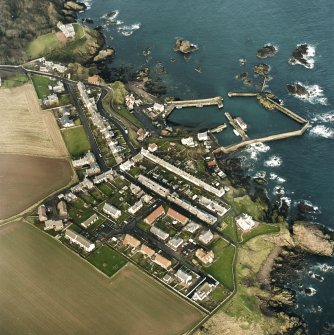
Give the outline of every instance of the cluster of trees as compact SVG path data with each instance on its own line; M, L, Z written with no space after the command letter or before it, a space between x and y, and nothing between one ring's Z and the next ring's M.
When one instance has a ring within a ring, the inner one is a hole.
M62 18L63 0L51 0L47 1L43 0L0 0L0 7L1 18L0 23L0 63L20 63L27 60L27 56L25 50L28 43L39 35L49 32Z

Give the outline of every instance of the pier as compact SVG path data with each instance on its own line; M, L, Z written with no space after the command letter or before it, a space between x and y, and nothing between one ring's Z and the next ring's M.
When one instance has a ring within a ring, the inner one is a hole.
M241 96L242 97L253 97L258 95L260 93L254 93L250 92L252 93L236 92L228 92L228 96L231 97Z
M231 113L226 112L225 115L227 118L232 127L238 132L243 141L245 141L249 138L248 137L245 131L239 127L235 121L230 114Z
M179 109L183 108L192 107L196 107L200 108L206 106L210 106L217 105L218 108L223 108L223 99L221 96L211 98L207 99L187 100L179 101L173 101L167 102L167 106L165 116L167 118L175 108Z
M210 132L213 133L218 133L224 130L227 126L225 123L223 124L222 124L214 128L210 129Z
M232 145L224 147L222 145L221 147L214 150L213 153L216 154L222 153L227 154L235 151L248 145L256 143L262 143L272 141L294 137L303 135L306 130L309 126L309 122L306 122L303 127L299 130L283 133L269 136L250 140L245 141Z

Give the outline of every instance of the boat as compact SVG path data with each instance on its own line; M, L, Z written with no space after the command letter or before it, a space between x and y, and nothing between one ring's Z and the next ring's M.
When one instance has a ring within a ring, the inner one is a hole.
M233 131L236 136L240 136L240 135L234 128Z
M239 59L240 66L241 65L243 65L248 61L244 58L243 58Z

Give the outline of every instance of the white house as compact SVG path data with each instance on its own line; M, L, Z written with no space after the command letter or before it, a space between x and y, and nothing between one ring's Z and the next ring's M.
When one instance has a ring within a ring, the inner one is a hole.
M95 249L95 244L90 241L82 236L83 235L78 234L72 230L70 229L66 229L65 236L65 238L69 240L73 243L80 246L82 248L87 252L89 252Z
M111 216L112 218L117 219L121 216L121 211L112 205L108 203L105 203L103 207L103 211L107 214Z

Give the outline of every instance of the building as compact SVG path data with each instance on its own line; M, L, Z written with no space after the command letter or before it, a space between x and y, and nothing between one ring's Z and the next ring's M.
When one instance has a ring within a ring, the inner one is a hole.
M137 239L132 236L133 235L127 234L126 234L123 241L123 245L127 246L131 246L132 248L136 248L140 246L141 242Z
M256 224L256 223L250 215L244 213L237 218L236 217L236 222L239 227L244 231L248 231L252 229Z
M237 125L243 130L246 131L247 129L247 125L243 120L241 117L236 117L234 120Z
M207 208L212 211L216 213L220 216L224 216L229 209L230 208L226 208L227 206L226 207L204 196L200 196L199 199L199 203Z
M210 293L211 293L213 289L213 285L211 285L207 282L205 282L196 290L192 298L195 301L201 301L208 297Z
M87 168L85 172L87 176L92 176L97 174L101 172L101 170L97 162L94 162L90 164L89 168Z
M150 152L154 152L157 151L158 147L157 144L153 143L151 143L148 145L148 149Z
M198 140L201 141L207 141L209 139L207 131L199 133L197 135Z
M58 94L51 94L49 95L45 98L44 98L43 102L45 106L54 106L59 104L59 99L57 95Z
M131 167L135 166L134 165L134 162L132 160L128 160L126 161L119 166L120 170L124 172L125 171L127 171L131 169Z
M147 246L148 245L142 244L140 250L141 253L151 258L155 253L155 251Z
M168 242L167 245L172 249L175 251L180 247L183 243L184 242L182 238L178 237L173 237L175 238L171 238Z
M88 219L81 223L79 224L86 229L89 227L98 220L98 216L97 214L93 214L93 215L88 218Z
M159 206L144 219L144 222L150 225L151 225L160 217L165 214L165 210L164 210L163 206Z
M102 78L98 75L95 75L88 77L87 80L89 84L98 85L104 84L103 83L103 82Z
M60 201L59 203L58 201L57 207L59 215L62 218L66 218L68 217L67 206L65 202L66 201Z
M137 212L143 207L143 203L141 199L139 200L138 200L135 204L130 207L129 206L128 212L133 215Z
M175 210L171 208L169 208L167 212L167 215L174 220L175 220L182 224L183 225L184 225L190 220L187 217L181 214Z
M201 248L202 249L197 249L195 253L196 257L205 265L211 264L213 262L214 258L214 254L212 250L211 250L207 252L205 251Z
M204 231L200 234L198 238L200 242L205 243L203 244L208 244L212 241L214 236L210 230L209 229L205 231Z
M189 136L191 137L186 138L182 138L181 140L181 144L182 144L189 147L196 147L197 145L198 144L194 141L193 137Z
M57 93L61 93L65 92L65 88L63 83L62 81L58 81L56 85L52 87L53 92Z
M153 225L150 229L150 232L156 236L160 239L164 241L168 240L169 234L158 228L154 226Z
M70 119L69 115L64 114L63 116L59 118L59 121L62 128L69 128L75 126L75 125L72 119Z
M172 279L171 275L169 275L168 273L166 274L165 275L162 279L166 284L169 284L170 283Z
M165 109L164 105L158 104L159 103L154 103L153 108L154 112L159 113L163 113Z
M209 168L213 168L217 166L217 163L215 159L210 161L209 162L208 160L207 165Z
M167 270L171 265L172 264L171 261L162 256L158 254L156 254L155 258L153 260L154 263Z
M140 183L156 193L163 197L167 197L169 195L170 191L159 184L143 175L139 175L138 178L138 180Z
M135 96L134 98L133 94L129 94L131 95L126 95L125 98L125 103L129 111L133 110L134 109L135 101Z
M45 225L44 230L52 230L59 231L63 229L64 227L62 220L48 220L44 222Z
M46 206L44 205L42 205L38 207L38 211L39 221L43 222L47 220L48 220L47 214L46 211Z
M74 167L74 168L78 168L82 167L86 165L90 165L92 163L96 162L96 161L95 157L93 153L89 151L90 152L87 152L85 156L77 160L73 160L72 163Z
M179 281L182 284L186 286L189 286L191 284L192 280L192 276L188 274L180 269L176 272L175 276Z
M65 24L59 21L57 25L57 28L64 34L66 38L74 38L75 36L75 30L73 24Z
M103 212L104 212L109 215L114 219L118 219L121 215L121 211L112 205L108 203L105 203L103 207Z
M70 229L66 229L65 236L65 238L69 240L73 243L84 249L86 252L90 252L95 249L95 244L90 241L81 235L77 233Z
M201 226L198 224L194 222L191 222L189 223L185 226L183 230L187 231L191 233L195 233Z
M112 181L113 179L113 170L111 169L97 176L93 179L94 184L99 184L103 182Z

